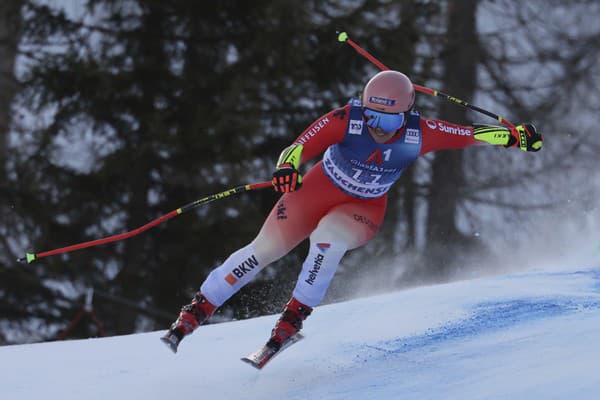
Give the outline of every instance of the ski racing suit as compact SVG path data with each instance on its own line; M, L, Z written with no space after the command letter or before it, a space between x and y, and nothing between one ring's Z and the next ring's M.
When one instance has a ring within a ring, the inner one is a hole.
M308 162L324 151L323 159L312 166L303 178L301 190L283 194L270 213L257 236L251 243L231 254L225 262L210 273L200 290L212 304L219 306L255 277L258 272L272 262L282 257L308 237L310 241L309 251L303 265L292 296L309 307L316 307L323 299L341 259L346 251L364 245L377 233L385 215L388 190L400 177L403 170L420 156L435 150L462 148L483 143L473 137L473 128L434 119L422 119L418 112L412 111L404 127L386 143L377 143L368 131L364 121L360 99L351 99L346 106L333 110L313 122L293 143L304 145L301 162Z

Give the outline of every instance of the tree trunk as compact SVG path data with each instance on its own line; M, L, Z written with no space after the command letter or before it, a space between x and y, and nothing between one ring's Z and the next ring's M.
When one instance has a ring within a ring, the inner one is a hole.
M463 161L463 150L451 150L437 153L433 162L432 173L432 181L428 201L427 230L427 264L442 278L460 260L462 247L467 241L458 229L456 217L461 195L460 191L464 184ZM478 58L475 14L476 16L477 0L448 1L448 24L446 38L446 46L442 54L444 66L444 91L463 99L469 99L473 97L476 85L476 70ZM439 117L457 123L467 123L466 109L447 101L441 104Z
M5 0L0 3L0 181L4 182L7 154L7 143L8 133L11 121L11 105L17 88L14 73L15 62L17 53L18 44L20 37L20 12L23 0Z

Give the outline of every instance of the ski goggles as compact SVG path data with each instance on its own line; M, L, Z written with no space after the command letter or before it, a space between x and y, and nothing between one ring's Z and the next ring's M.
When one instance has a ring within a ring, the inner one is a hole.
M405 113L388 113L372 110L365 107L363 114L367 120L367 126L375 129L380 128L386 132L393 132L399 129L404 125L405 119Z

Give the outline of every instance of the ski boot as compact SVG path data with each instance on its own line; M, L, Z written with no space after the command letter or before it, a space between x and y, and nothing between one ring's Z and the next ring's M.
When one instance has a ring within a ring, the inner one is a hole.
M217 307L210 303L201 293L197 293L190 304L183 306L181 311L176 321L171 326L169 331L160 339L176 354L178 346L184 337L191 333L200 325L213 315Z
M301 303L293 297L292 297L285 307L281 316L273 330L270 338L266 345L276 352L280 350L283 345L292 337L296 335L302 328L303 322L312 312L312 308Z

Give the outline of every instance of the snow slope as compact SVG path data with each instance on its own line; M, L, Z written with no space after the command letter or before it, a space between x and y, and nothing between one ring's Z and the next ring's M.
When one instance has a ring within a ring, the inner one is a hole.
M183 342L177 355L173 355L158 339L162 332L108 338L0 347L0 398L4 400L43 399L77 400L92 399L362 399L597 399L600 395L600 270L589 269L576 271L537 271L424 287L337 304L319 307L305 324L306 339L287 350L261 372L239 361L240 357L254 350L266 340L277 316L205 326Z

